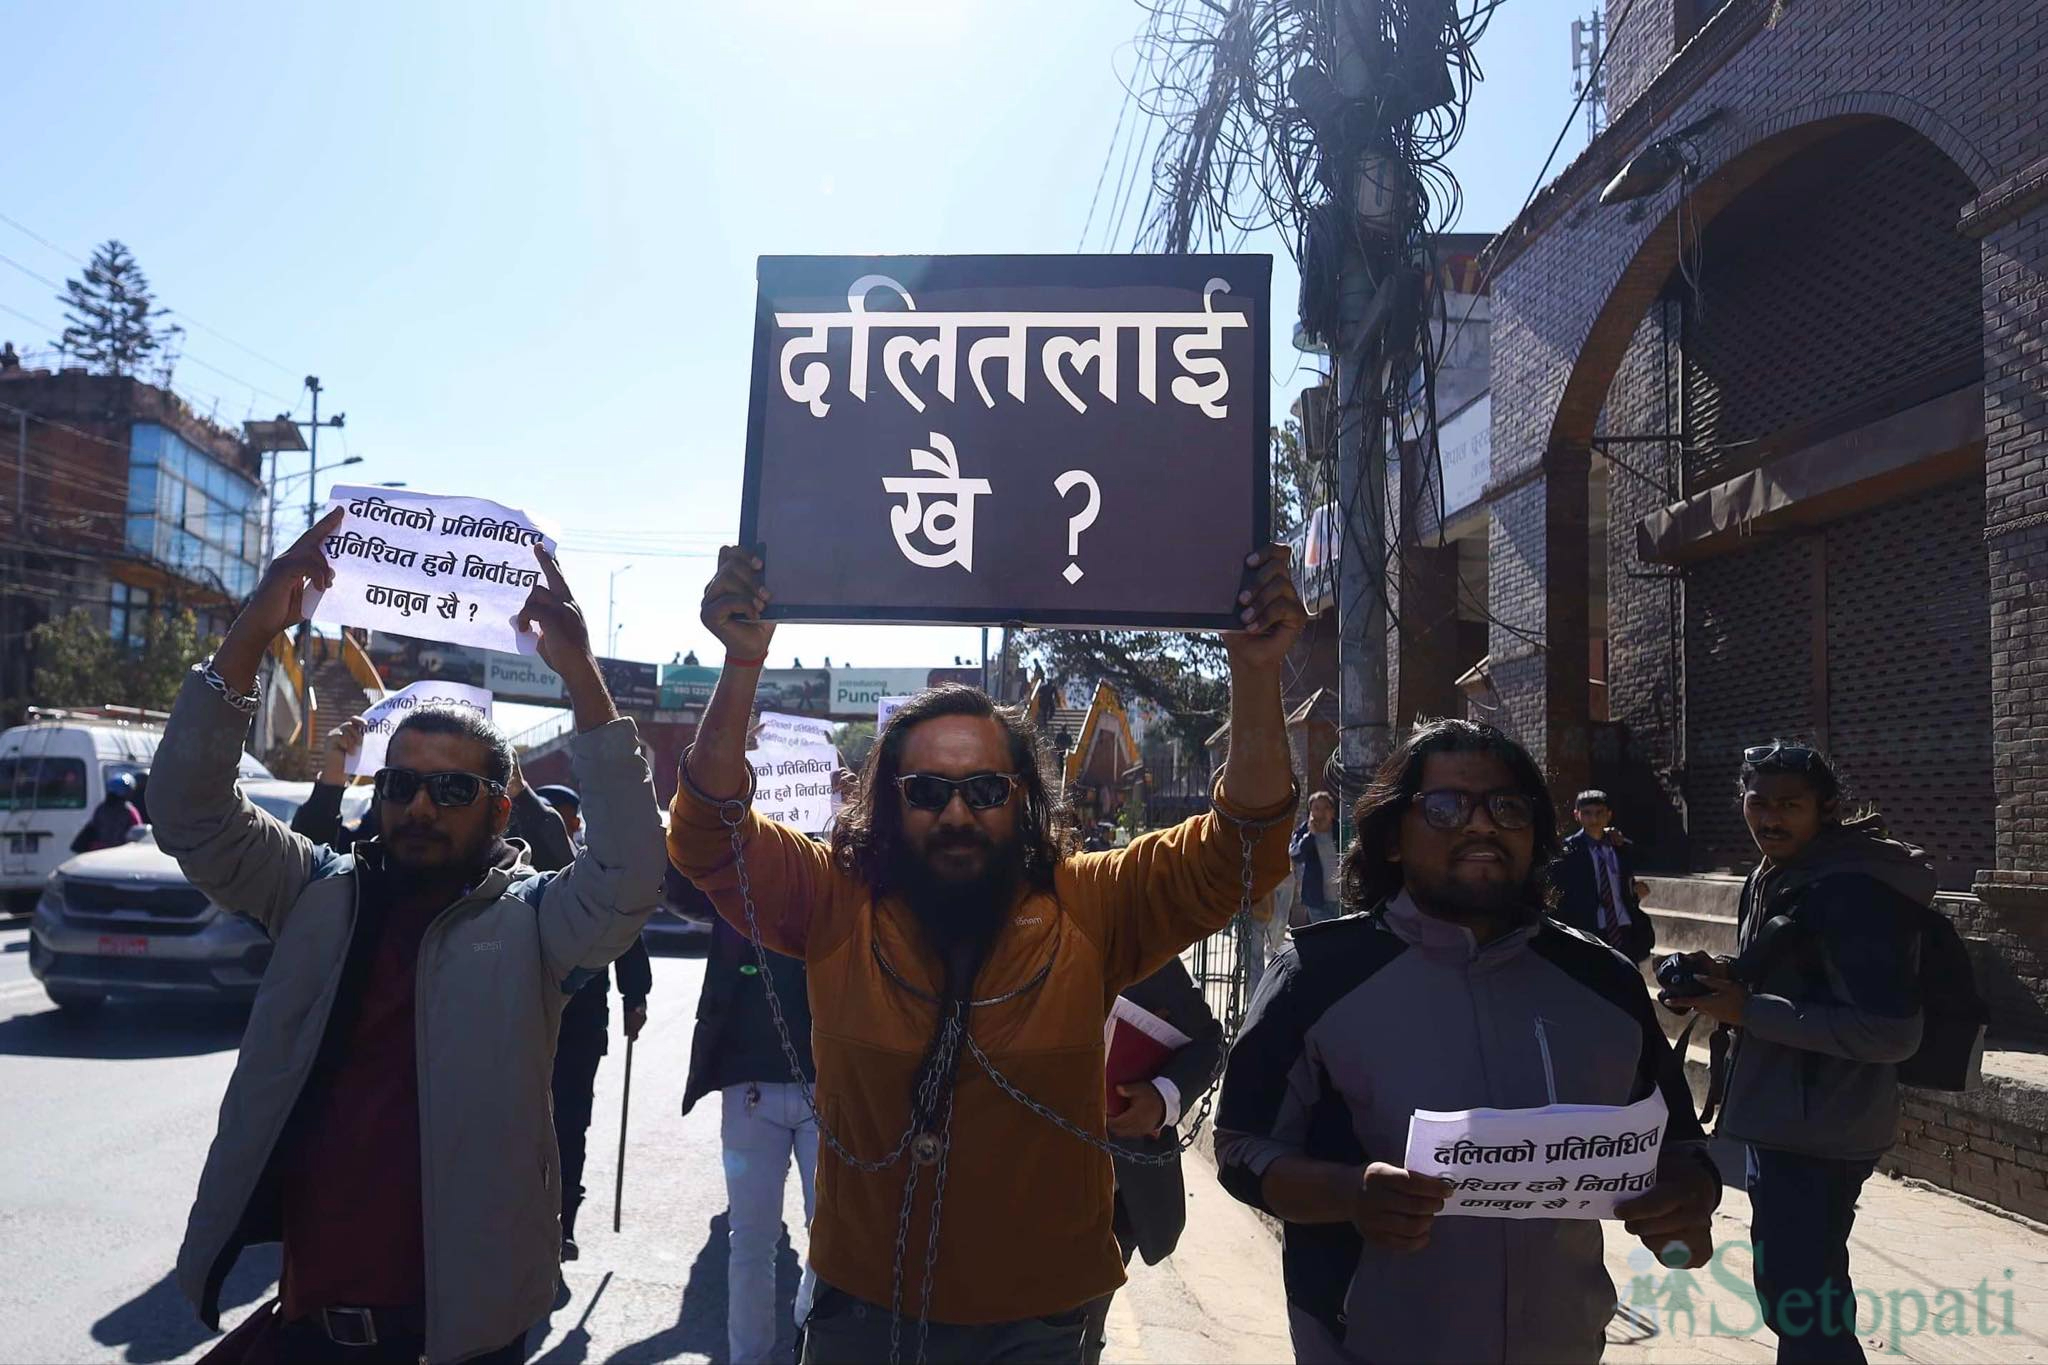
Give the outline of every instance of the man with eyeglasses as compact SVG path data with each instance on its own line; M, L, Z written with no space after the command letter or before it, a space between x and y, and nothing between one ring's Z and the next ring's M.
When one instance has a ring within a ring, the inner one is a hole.
M261 1311L266 1356L301 1362L518 1361L527 1328L549 1313L556 1290L561 1242L558 1161L549 1111L551 1063L564 1002L632 942L658 899L664 867L658 811L632 723L617 716L593 659L581 614L551 555L535 547L543 577L521 612L522 628L538 627L540 657L564 678L578 731L569 753L592 820L591 846L560 872L537 872L523 844L505 840L514 755L500 731L472 711L427 709L410 713L393 734L375 786L379 834L345 855L292 832L237 794L234 772L256 699L257 666L273 638L302 618L303 592L334 581L321 545L345 515L337 508L271 565L214 657L187 679L156 755L157 839L212 901L259 923L274 940L177 1261L179 1285L214 1326L221 1283L244 1245L282 1240L281 1306Z
M821 1152L810 1259L819 1281L804 1345L807 1362L906 1360L1078 1361L1088 1306L1125 1280L1113 1226L1113 1164L1105 1142L1104 1024L1112 1002L1284 877L1292 784L1281 703L1281 664L1305 620L1283 546L1253 554L1239 604L1244 630L1225 636L1231 667L1231 750L1211 812L1109 851L1073 853L1042 738L1027 721L974 688L948 686L924 692L891 717L826 848L753 812L745 743L756 683L773 635L761 558L748 549L724 549L701 616L729 654L682 771L670 823L670 857L741 934L807 963Z
M1439 1218L1449 1186L1403 1168L1409 1119L1416 1110L1515 1109L1558 1103L1624 1106L1661 1092L1669 1113L1654 1188L1618 1207L1627 1229L1671 1266L1700 1267L1711 1255L1710 1219L1721 1192L1678 1060L1665 1040L1640 974L1608 945L1545 917L1545 871L1558 851L1554 809L1541 773L1526 751L1495 729L1455 719L1419 725L1385 762L1356 809L1346 872L1363 912L1300 928L1269 970L1230 1058L1217 1114L1218 1173L1228 1191L1286 1224L1283 1269L1298 1361L1597 1361L1615 1301L1596 1221Z

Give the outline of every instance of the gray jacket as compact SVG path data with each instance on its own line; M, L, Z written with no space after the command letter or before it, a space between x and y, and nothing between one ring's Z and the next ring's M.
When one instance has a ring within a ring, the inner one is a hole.
M1793 924L1771 944L1732 1042L1724 1106L1716 1135L1759 1146L1809 1155L1855 1160L1874 1160L1894 1144L1899 1113L1896 1065L1918 1050L1923 1024L1919 996L1919 911L1933 902L1937 877L1921 851L1881 837L1873 824L1851 823L1828 827L1799 857L1782 868L1752 872L1743 891L1738 961L1756 958L1759 931L1771 917L1790 915Z
M1602 943L1530 912L1530 921L1480 948L1466 928L1426 915L1403 893L1379 909L1301 928L1266 973L1229 1060L1216 1118L1219 1176L1232 1194L1262 1209L1264 1172L1283 1155L1356 1165L1404 1162L1408 1122L1414 1111L1533 1107L1556 1102L1623 1106L1660 1089L1669 1111L1662 1160L1706 1162L1705 1142L1678 1062L1663 1036L1643 981L1627 960ZM1402 1254L1369 1246L1349 1222L1286 1225L1283 1266L1296 1359L1305 1362L1597 1361L1616 1297L1603 1263L1603 1232L1598 1221L1498 1220L1454 1216L1436 1220L1426 1248Z
M574 738L570 755L594 832L588 849L560 874L499 867L433 920L419 950L417 1043L429 1359L449 1363L501 1346L549 1312L555 1290L560 1242L558 1165L549 1098L558 1020L568 995L632 943L659 896L665 853L649 770L639 755L632 721L621 720ZM158 749L150 786L158 843L214 901L261 924L275 943L227 1089L178 1260L178 1281L209 1326L217 1326L220 1285L243 1245L279 1237L274 1187L265 1174L320 1048L357 918L357 860L306 840L238 796L233 782L247 721L194 676L183 688Z

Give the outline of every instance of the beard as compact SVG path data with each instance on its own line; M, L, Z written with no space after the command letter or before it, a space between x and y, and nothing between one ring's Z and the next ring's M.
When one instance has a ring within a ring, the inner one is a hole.
M930 945L945 965L945 995L952 1000L969 995L973 980L1013 906L1024 877L1022 847L1014 838L999 844L976 828L932 832L923 855L899 841L890 858L890 882L910 909ZM977 847L985 851L982 871L970 878L943 877L934 871L928 858L950 847Z
M1452 870L1443 876L1420 876L1413 865L1406 869L1406 887L1417 904L1438 918L1460 923L1518 920L1536 900L1526 882L1492 878L1474 879L1458 876L1454 863Z

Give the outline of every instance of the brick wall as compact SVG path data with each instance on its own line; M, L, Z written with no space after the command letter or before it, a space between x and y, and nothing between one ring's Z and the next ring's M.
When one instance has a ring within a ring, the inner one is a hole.
M1677 263L1676 184L1628 208L1597 206L1597 189L1649 141L1718 110L1695 140L1701 165L1687 211L1706 224L1796 153L1884 118L1910 128L1942 150L1977 196L1961 218L1980 244L1987 487L1995 788L1998 801L1997 881L2048 884L2048 698L2048 352L2048 233L2041 208L2048 191L2040 101L2030 96L2048 77L2048 16L2034 0L1988 0L1969 6L1914 6L1898 0L1731 0L1676 58L1654 58L1656 25L1681 23L1671 6L1644 0L1630 27L1647 16L1652 25L1616 43L1610 90L1613 125L1505 234L1493 286L1493 611L1515 623L1542 623L1547 523L1564 501L1544 494L1540 465L1591 437L1616 380ZM1509 663L1495 669L1504 717L1537 747L1559 733L1557 670ZM1639 592L1620 631L1655 626ZM1689 582L1684 611L1697 620L1702 609ZM1495 627L1496 650L1513 638Z
M1679 7L1690 7L1692 0L1609 0L1606 11L1608 53L1603 64L1608 110L1618 113L1634 102L1669 61L1675 50L1674 25ZM1618 31L1614 25L1627 14ZM1560 23L1568 22L1568 15Z
M2048 1221L2048 1117L2041 1103L2048 1093L1992 1084L1985 1091L1962 1094L1905 1090L1897 1144L1879 1163L1887 1171L1924 1180L2039 1221Z

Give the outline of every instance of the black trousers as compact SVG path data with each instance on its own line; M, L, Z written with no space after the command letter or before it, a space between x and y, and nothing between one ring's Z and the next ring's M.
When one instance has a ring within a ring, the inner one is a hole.
M345 1346L336 1343L311 1320L284 1324L278 1339L279 1358L284 1365L413 1365L424 1357L424 1338L417 1335L379 1341L375 1346ZM465 1365L518 1365L525 1357L525 1332L500 1348L469 1359Z
M1114 1296L1113 1291L1087 1305L1084 1327L1082 1365L1097 1365L1106 1346L1106 1322ZM1130 1220L1124 1200L1119 1192L1114 1203L1113 1227L1124 1265L1128 1268L1137 1248L1137 1233Z
M1088 1307L1051 1317L978 1325L929 1323L924 1358L936 1365L1077 1365L1082 1357L1082 1338ZM819 1281L803 1340L802 1365L867 1365L891 1359L891 1313L887 1307L866 1302ZM917 1358L920 1330L913 1314L900 1324L900 1354L905 1360Z
M586 1157L587 1131L591 1122L595 1078L606 1046L602 1033L594 1040L566 1033L559 1040L552 1081L554 1124L561 1162L561 1215L564 1238L573 1238L576 1217L585 1193L582 1180Z
M1752 1202L1753 1278L1763 1316L1777 1336L1779 1362L1864 1362L1865 1358L1855 1327L1856 1305L1847 1249L1859 1193L1875 1163L1799 1155L1749 1146L1746 1155L1745 1183Z

